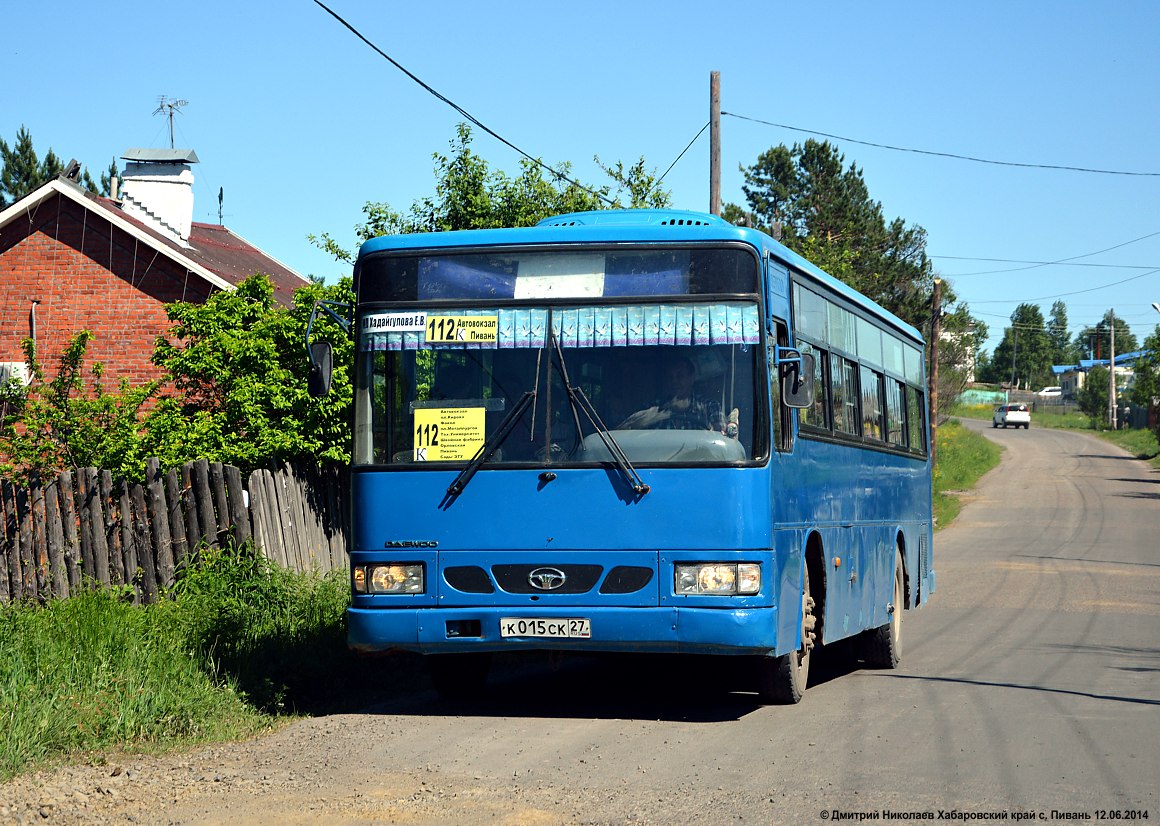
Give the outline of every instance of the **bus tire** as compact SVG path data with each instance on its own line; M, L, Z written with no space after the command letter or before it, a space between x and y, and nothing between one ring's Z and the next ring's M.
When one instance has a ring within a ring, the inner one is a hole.
M816 618L813 611L815 603L810 591L808 569L804 569L801 620L801 644L798 649L777 657L763 657L758 659L758 694L763 703L796 704L801 700L807 687L811 654L815 644Z
M491 665L492 655L488 653L473 652L452 654L426 655L424 659L431 683L442 700L464 700L477 697L485 686Z
M897 667L901 659L901 620L904 603L904 575L901 554L895 554L894 586L890 609L891 617L889 622L865 633L863 653L866 664L872 668L892 669Z

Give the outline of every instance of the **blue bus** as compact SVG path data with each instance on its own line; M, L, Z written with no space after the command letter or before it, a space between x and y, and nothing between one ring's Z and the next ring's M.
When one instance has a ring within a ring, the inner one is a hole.
M348 642L356 653L420 652L441 695L463 696L484 685L493 653L530 650L709 654L749 657L761 701L793 703L802 699L814 647L860 634L868 664L894 668L900 657L901 610L921 605L933 594L931 474L922 336L918 331L760 232L705 214L672 210L612 210L557 216L529 228L386 236L366 241L355 265L351 577ZM329 386L330 346L311 344L313 393Z

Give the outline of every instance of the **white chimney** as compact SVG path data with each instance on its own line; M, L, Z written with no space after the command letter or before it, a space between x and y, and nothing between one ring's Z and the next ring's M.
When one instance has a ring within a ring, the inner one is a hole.
M128 162L122 174L120 193L123 211L171 238L183 246L187 246L193 217L193 188L194 178L190 165L198 162L196 152L186 149L129 149L121 157Z

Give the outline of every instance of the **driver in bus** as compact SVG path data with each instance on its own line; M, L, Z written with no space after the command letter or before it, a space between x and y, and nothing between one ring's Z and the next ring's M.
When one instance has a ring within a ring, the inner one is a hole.
M713 400L704 398L695 391L694 385L696 373L693 363L687 356L676 354L665 360L662 375L663 393L650 407L634 413L621 425L621 429L711 430L736 435L736 411L732 412L728 422L722 414L720 404Z

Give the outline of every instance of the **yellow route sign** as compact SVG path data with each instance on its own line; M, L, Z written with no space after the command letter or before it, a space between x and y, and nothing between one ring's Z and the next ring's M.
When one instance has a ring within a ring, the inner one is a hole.
M485 407L448 407L444 408L418 408L414 410L414 461L468 461L475 456L485 439Z

